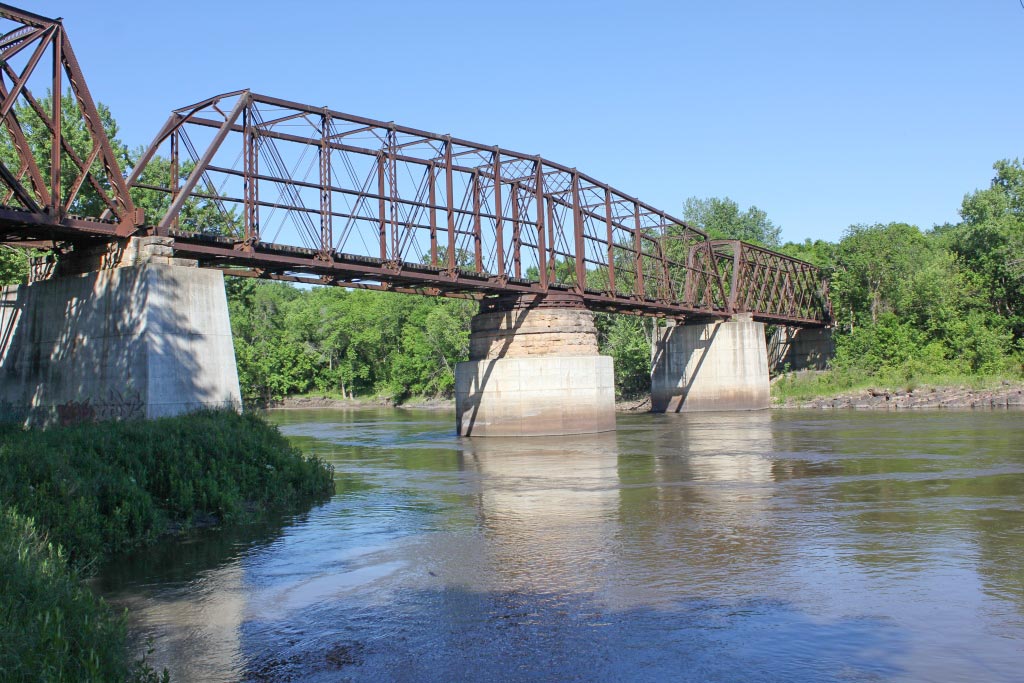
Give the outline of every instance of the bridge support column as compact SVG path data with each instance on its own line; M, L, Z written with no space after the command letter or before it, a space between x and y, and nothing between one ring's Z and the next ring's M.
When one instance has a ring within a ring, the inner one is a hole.
M834 355L834 344L831 327L815 328L805 328L778 326L768 340L768 348L770 371L773 375L787 370L825 370Z
M458 434L465 436L519 436L593 433L614 430L615 420L613 363L610 357L599 355L593 314L584 308L580 299L568 295L550 294L544 297L530 296L504 297L482 301L480 313L472 320L470 360L456 366L456 417Z
M172 258L168 238L141 238L98 257L103 270L54 277L18 287L3 288L0 292L0 419L42 425L106 419L153 418L205 408L241 406L240 395L222 273L195 267L195 262ZM82 267L82 259L69 259L59 264L65 273Z
M753 321L748 317L736 317L731 320L699 324L674 325L663 329L654 346L652 362L651 389L652 412L687 412L766 409L770 404L770 390L764 325Z

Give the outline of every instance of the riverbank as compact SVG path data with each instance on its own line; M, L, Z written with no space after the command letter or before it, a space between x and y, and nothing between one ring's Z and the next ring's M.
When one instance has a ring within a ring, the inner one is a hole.
M387 407L429 409L453 409L455 404L454 398L437 398L415 397L399 403L387 397L376 396L364 397L342 398L336 396L311 394L290 396L283 399L271 401L258 407L267 410L329 409L354 409L374 407Z
M324 395L289 396L261 407L266 410L336 409L356 409L374 407L389 407L415 409L444 410L454 410L455 400L450 398L416 398L397 404L388 398L376 397L341 398ZM651 403L650 395L616 401L616 412L627 413L649 412Z
M832 371L801 371L778 376L772 380L772 397L774 406L782 408L835 409L983 409L1024 407L1024 381L1018 377L966 376L925 376L909 379L853 377Z
M979 389L962 386L923 387L914 389L896 389L872 388L846 392L837 395L811 398L786 398L776 405L780 408L826 409L989 409L1024 408L1024 385L1008 383L998 388Z
M777 377L773 381L772 392L773 408L820 409L955 409L1024 408L1024 381L975 378L974 383L925 384L915 387L904 383L900 389L882 384L835 392L826 390L831 385L822 381L819 387L825 390L815 394L812 384L816 379L804 372ZM398 404L386 398L372 397L343 399L329 396L306 395L289 397L265 406L269 410L316 409L354 409L374 407L445 410L454 410L454 399L434 398L418 398ZM617 400L615 408L617 413L645 413L651 410L651 400L649 395Z
M274 427L256 415L219 411L151 421L110 422L28 431L12 425L0 427L0 615L0 671L5 681L146 681L159 679L146 665L129 666L124 620L80 584L102 558L160 541L192 527L246 521L272 509L285 509L328 496L334 491L333 470L318 459L305 456Z

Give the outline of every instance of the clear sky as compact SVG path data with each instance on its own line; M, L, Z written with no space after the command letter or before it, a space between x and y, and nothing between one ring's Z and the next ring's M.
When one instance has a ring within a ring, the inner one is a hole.
M783 240L837 239L850 223L906 221L923 227L955 220L964 193L989 185L995 160L1024 156L1024 9L1018 0L744 0L579 2L554 0L458 1L282 1L12 0L14 4L45 15L63 17L94 97L110 106L129 146L147 143L171 110L214 94L241 88L536 154L577 168L678 216L687 197L729 196L744 206L756 204L783 230Z

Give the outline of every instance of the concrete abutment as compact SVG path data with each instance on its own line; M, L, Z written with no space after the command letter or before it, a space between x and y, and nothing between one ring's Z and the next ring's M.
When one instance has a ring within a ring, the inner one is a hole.
M172 258L168 238L141 238L87 257L89 262L70 259L51 278L4 289L0 295L0 419L42 425L104 419L163 417L204 408L241 407L240 396L223 277L219 271L197 268L195 262ZM104 269L69 274L94 266Z
M584 308L581 301L568 295L549 295L545 297L527 295L485 300L472 322L470 360L456 366L456 417L458 433L463 436L533 436L596 433L615 429L614 378L612 358L599 355L593 313Z

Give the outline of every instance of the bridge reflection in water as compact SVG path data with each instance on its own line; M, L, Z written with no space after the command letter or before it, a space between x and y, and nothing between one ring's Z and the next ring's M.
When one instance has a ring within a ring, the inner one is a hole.
M202 538L196 544L202 551L154 593L146 586L175 562L168 552L140 553L136 568L105 572L106 589L117 604L129 606L137 637L154 636L158 644L157 663L172 666L180 680L234 680L239 671L274 670L264 637L287 650L313 636L301 622L320 609L334 610L344 603L380 606L411 590L436 594L424 604L441 622L475 622L473 600L451 599L451 591L477 596L532 596L548 606L570 610L579 599L598 601L585 621L598 623L604 610L677 609L680 598L710 590L715 582L730 581L755 593L760 569L749 557L767 555L781 533L770 517L771 417L768 413L745 414L725 430L720 416L707 426L676 416L671 427L651 430L640 424L601 434L535 439L453 440L399 421L322 426L346 447L317 442L321 456L341 456L345 470L406 492L379 490L339 498L297 525L241 530L223 544ZM417 508L433 510L426 523Z
M647 430L629 430L578 437L550 437L537 444L510 439L474 440L461 452L466 468L481 473L478 511L499 584L505 587L533 591L561 591L571 587L588 592L599 588L608 599L622 591L621 605L634 604L645 591L652 602L679 596L664 592L668 584L688 592L697 580L720 580L732 564L746 564L739 554L769 548L778 532L769 516L772 474L770 413L745 414L734 430L685 422L674 429L657 431L653 440ZM715 552L694 557L692 549L711 545ZM643 540L645 535L656 535L660 538Z

